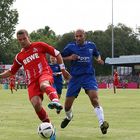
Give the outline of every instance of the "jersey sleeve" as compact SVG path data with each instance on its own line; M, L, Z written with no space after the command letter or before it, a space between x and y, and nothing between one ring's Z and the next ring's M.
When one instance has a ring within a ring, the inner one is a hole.
M12 74L15 75L16 73L22 65L21 65L19 61L18 63L17 57L17 55L14 60L13 64L10 69L9 69Z
M40 47L41 45L41 50L43 53L47 53L55 57L60 53L59 51L52 46L47 44L48 43L40 42L41 43Z
M71 55L72 53L71 48L70 50L70 45L68 44L61 53L62 57L66 57Z
M93 56L98 57L100 54L95 44L94 43L92 44L94 49L93 50Z

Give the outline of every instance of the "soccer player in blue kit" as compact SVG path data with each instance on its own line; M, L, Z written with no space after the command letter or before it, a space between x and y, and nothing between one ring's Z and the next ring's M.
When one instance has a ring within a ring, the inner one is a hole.
M53 72L54 84L53 83L54 89L55 87L59 98L60 99L62 93L63 83L63 79L62 72L61 72L59 64L57 64L57 59L55 57L51 56L50 57L50 63L49 64Z
M108 122L104 120L104 115L103 108L100 106L98 98L98 87L95 76L95 70L93 66L93 58L95 58L98 64L104 64L104 61L102 60L100 55L97 49L95 44L92 42L86 41L85 38L85 33L83 29L79 29L74 32L75 39L76 41L67 45L61 53L64 60L67 60L71 62L71 66L70 73L72 77L69 82L68 85L65 102L65 112L66 116L62 122L61 124L61 128L65 128L72 119L73 118L72 107L74 101L77 96L78 96L81 89L82 88L84 89L90 100L98 119L100 128L102 133L102 134L106 134L109 126Z

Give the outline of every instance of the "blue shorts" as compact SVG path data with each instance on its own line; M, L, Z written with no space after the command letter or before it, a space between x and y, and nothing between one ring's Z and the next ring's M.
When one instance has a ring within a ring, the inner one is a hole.
M59 93L61 95L62 94L62 90L63 86L62 84L53 84L53 86L56 90L58 95Z
M62 93L63 83L59 82L55 82L53 85L53 86L56 90L58 95L59 93L61 96Z
M61 96L62 93L63 83L62 76L55 76L53 77L54 79L53 87L56 89L58 95L59 93Z
M97 92L98 88L98 85L96 79L94 75L86 74L88 75L84 75L72 77L70 81L69 80L68 89L66 95L66 97L70 97L73 96L77 97L82 87L84 90L96 90Z

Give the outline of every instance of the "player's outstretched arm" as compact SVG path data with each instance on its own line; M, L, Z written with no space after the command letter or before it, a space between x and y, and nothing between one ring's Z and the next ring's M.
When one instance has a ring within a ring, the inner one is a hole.
M71 76L67 70L66 71L65 67L62 56L61 55L60 53L56 58L57 60L58 65L59 64L61 71L65 80L68 81L70 80Z
M96 60L98 63L103 65L104 63L103 59L102 61L100 54L96 59Z
M63 76L66 81L69 81L71 77L71 76L67 70L65 69L60 70L62 71Z
M4 72L0 74L0 78L6 78L11 76L13 74L8 70L4 71Z

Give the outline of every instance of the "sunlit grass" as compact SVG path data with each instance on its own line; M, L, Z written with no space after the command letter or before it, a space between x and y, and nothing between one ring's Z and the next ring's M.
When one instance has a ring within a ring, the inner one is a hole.
M110 127L107 135L102 135L98 126L98 122L95 114L87 96L85 95L83 91L80 93L79 97L75 100L73 108L74 117L68 126L64 129L60 129L60 124L65 116L64 111L59 115L56 114L54 110L50 110L47 108L48 100L46 96L45 97L43 104L48 112L53 124L54 124L57 129L57 140L139 140L140 138L140 90L120 89L117 92L117 94L113 94L113 90L109 89L104 90L99 90L99 96L100 102L103 108L104 108L105 118L110 124ZM13 94L10 93L10 90L0 90L0 140L42 140L37 134L37 127L40 122L35 113L28 99L27 90L19 90ZM65 89L61 99L61 103L64 103L65 93Z

